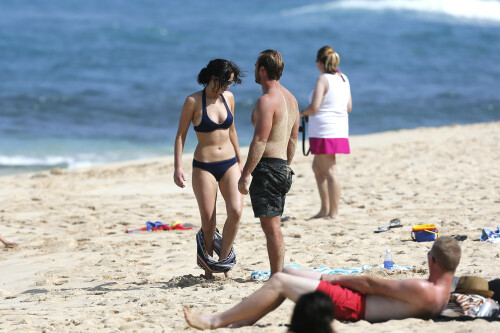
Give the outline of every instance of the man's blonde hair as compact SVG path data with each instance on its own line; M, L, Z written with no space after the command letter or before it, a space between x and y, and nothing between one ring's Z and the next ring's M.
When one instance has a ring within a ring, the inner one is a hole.
M445 271L454 273L459 263L461 255L461 249L458 243L455 239L450 237L445 236L443 237L439 237L434 243L431 249L430 254L435 260L440 268Z
M268 79L273 80L280 80L284 66L284 62L281 55L279 51L269 50L262 51L259 56L257 62L257 68L264 67L265 71L266 69Z

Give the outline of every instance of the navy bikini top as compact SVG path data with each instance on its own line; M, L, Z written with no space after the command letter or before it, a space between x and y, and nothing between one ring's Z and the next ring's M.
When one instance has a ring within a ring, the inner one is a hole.
M227 117L222 123L218 124L211 120L208 116L206 108L206 93L204 88L202 96L202 119L199 125L193 127L194 130L198 132L210 132L214 131L218 129L228 129L232 125L233 121L233 117L224 97L222 94L220 95L225 106L227 111Z

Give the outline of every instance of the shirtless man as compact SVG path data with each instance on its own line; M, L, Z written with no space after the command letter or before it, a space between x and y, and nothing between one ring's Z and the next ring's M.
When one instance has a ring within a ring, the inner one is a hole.
M366 276L341 276L323 275L317 272L303 271L291 268L287 268L281 273L276 274L261 288L232 308L224 312L210 315L192 313L188 307L183 308L188 325L200 329L210 329L222 327L240 327L246 325L251 325L276 308L287 298L295 302L301 295L316 291L323 291L331 298L334 305L335 319L343 321L352 321L365 320L371 322L376 322L413 317L426 319L438 316L448 301L450 289L455 271L460 259L461 251L457 241L450 237L440 237L434 243L428 254L429 278L425 280L421 279L389 280Z
M286 194L291 187L293 171L289 166L292 161L296 147L300 117L298 104L294 96L285 88L279 82L284 65L281 55L278 51L266 50L261 52L255 65L255 81L262 86L263 95L258 99L252 113L252 122L255 128L253 139L250 145L247 159L237 186L241 194L250 194L255 217L260 218L262 228L265 234L272 275L283 270L284 260L284 244L281 229L281 217L284 207ZM252 181L248 190L251 174Z

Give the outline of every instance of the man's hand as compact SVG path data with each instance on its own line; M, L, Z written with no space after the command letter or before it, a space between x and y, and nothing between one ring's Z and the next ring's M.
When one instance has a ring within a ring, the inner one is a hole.
M238 183L238 189L241 194L246 195L249 193L248 187L250 182L250 175L246 176L242 175L239 180Z

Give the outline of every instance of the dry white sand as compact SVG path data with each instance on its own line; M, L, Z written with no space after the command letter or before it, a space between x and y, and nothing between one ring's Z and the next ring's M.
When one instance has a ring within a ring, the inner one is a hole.
M173 184L173 158L166 158L108 165L78 170L62 170L0 177L0 233L7 239L22 244L14 249L0 248L0 331L49 332L97 331L102 332L128 331L157 332L189 331L182 315L182 305L191 305L195 311L213 312L228 309L263 284L250 280L250 273L257 269L269 269L264 236L257 219L253 217L249 197L245 197L241 227L235 242L238 263L231 279L223 279L220 274L208 282L199 276L203 272L196 265L195 230L124 233L125 228L143 227L147 220L200 224L197 205L191 187L180 189ZM338 221L320 220L306 221L319 210L319 200L311 167L312 156L303 157L299 148L292 166L296 174L287 202L284 215L290 218L283 226L286 247L285 264L294 263L308 270L319 266L359 268L363 265L379 266L388 247L392 250L395 264L413 266L410 271L369 270L362 273L387 278L427 277L426 254L432 242L417 243L408 239L413 224L436 224L442 235L464 234L469 238L461 243L463 256L456 275L477 275L489 280L499 277L500 245L478 242L482 227L496 228L500 221L500 122L399 131L352 137L351 142L352 155L337 157L342 184L341 216ZM351 324L335 322L339 332L433 332L500 331L500 323L489 323L483 320L439 323L421 319L408 319L375 324L364 321ZM280 323L288 323L294 304L288 301L252 327L240 329L241 332L286 332ZM376 235L373 231L379 226L386 226L392 218L400 218L405 227ZM223 199L218 202L218 227L222 227L225 218ZM190 174L191 154L184 157L185 171Z

